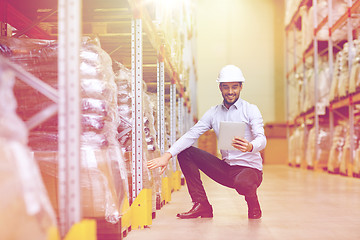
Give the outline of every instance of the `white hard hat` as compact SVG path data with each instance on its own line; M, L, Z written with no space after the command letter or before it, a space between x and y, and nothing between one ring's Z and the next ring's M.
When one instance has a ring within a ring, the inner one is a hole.
M226 65L221 69L217 79L217 82L245 82L245 79L242 72L239 68L234 65Z

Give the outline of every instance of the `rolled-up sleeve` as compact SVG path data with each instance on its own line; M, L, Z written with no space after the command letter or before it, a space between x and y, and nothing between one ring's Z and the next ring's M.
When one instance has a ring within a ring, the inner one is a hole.
M252 134L254 138L251 142L253 146L253 148L252 152L258 152L264 149L266 145L266 138L264 132L264 128L263 119L261 114L257 106L255 105L251 105L250 111L251 111L249 115L250 117L250 122Z

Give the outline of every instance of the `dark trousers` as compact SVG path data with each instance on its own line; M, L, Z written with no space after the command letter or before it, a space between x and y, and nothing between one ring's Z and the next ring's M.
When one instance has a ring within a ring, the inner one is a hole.
M200 176L200 170L213 180L224 186L235 189L239 194L244 195L249 207L260 207L257 198L257 194L256 192L262 181L262 171L253 168L240 166L233 166L207 152L195 147L190 147L178 154L178 161L186 180L189 193L193 202L206 202L208 201Z

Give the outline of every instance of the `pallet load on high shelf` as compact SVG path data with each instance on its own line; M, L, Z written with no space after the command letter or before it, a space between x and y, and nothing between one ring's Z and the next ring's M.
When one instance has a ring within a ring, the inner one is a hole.
M114 224L119 222L122 212L122 205L128 194L127 183L123 157L116 137L118 124L117 103L117 89L112 68L112 61L108 54L103 51L96 39L83 38L80 54L81 118L82 131L81 136L81 188L82 200L81 205L84 218L93 218L100 221L106 221ZM3 55L21 66L26 70L56 89L58 76L57 63L58 46L56 41L52 41L25 39L0 39L0 49ZM58 125L57 116L53 116L29 132L29 144L40 167L41 173L53 207L58 213L58 195L57 191L58 181ZM53 102L20 81L16 81L14 92L19 104L17 112L20 117L25 120Z
M309 47L312 43L314 35L314 9L313 5L309 6L309 5L302 5L299 10L299 14L301 17L301 27L300 25L301 32L297 35L301 37L301 52L305 52ZM332 6L332 17L336 20L340 18L348 9L348 0L333 0ZM300 4L301 0L287 0L286 3L285 21L285 25L289 25L292 18L297 10ZM329 9L328 6L328 0L317 0L317 16L318 22L321 22L324 18L328 16ZM332 33L332 40L337 43L343 41L347 39L347 32L341 29ZM319 29L317 33L317 40L321 42L327 42L329 37L329 33L328 28L324 27ZM358 25L358 21L354 22L354 19L353 22L354 27ZM308 1L310 3L313 1Z
M349 94L355 93L360 91L360 39L353 40L354 46L352 49L353 59L351 71L349 73L349 64L348 60L349 50L348 44L344 44L344 48L337 54L334 67L334 75L331 87L330 101L337 100L345 97Z
M30 150L27 146L27 130L25 125L16 114L16 101L13 94L14 76L12 73L1 68L1 61L0 64L0 162L0 194L1 198L0 205L0 239L7 240L13 240L34 239L39 240L58 239L58 232L56 226L56 220L55 213L51 205L41 178L41 176L37 165L32 158Z

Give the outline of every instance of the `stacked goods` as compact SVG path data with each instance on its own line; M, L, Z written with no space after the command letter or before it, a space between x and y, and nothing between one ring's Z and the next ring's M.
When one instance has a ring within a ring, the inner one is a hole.
M309 9L307 6L303 6L300 10L302 21L301 20L302 26L301 25L302 33L302 45L303 47L302 52L308 49L311 44L313 40L314 34L314 9L312 5ZM347 0L337 0L332 2L332 6L333 4L332 13L333 19L339 19L347 10ZM328 0L319 0L317 4L317 18L318 24L326 17L328 16ZM341 29L332 33L332 40L336 42L347 39L347 32ZM327 27L322 27L317 34L317 40L322 41L328 41L329 35Z
M327 127L321 126L320 125L317 142L316 140L315 142L315 127L311 128L309 132L307 144L307 148L306 157L307 167L310 168L323 169L327 167L327 163L329 158L330 148L330 131ZM318 155L316 158L315 153L315 149L316 145L318 148Z
M339 83L339 80L341 76L342 68L347 66L344 66L344 62L346 64L347 59L344 58L344 52L342 51L340 51L336 56L334 67L333 78L331 84L329 100L332 101L337 99L339 95L339 91L338 87Z
M153 192L152 197L152 212L155 212L159 207L160 198L161 192L161 182L160 169L155 169L150 172L146 165L147 161L160 156L160 150L157 143L157 133L156 128L157 126L156 121L156 117L157 96L150 93L144 92L143 95L143 101L144 105L143 112L143 118L144 138L143 147L144 151L143 180L143 187L148 189L152 189ZM169 171L169 167L166 172L168 175Z
M328 61L324 59L320 59L318 81L318 103L317 103L319 114L325 114L326 109L329 105L329 98L331 81L330 76L330 71Z
M353 168L353 176L356 177L360 178L360 144L358 144L358 146L355 152Z
M306 68L306 72L304 82L304 87L303 85L304 91L304 102L302 111L305 112L306 112L311 109L314 105L315 101L314 94L314 69L312 68ZM308 59L312 61L312 58L310 58Z
M115 84L111 58L100 47L97 41L84 38L80 53L80 60L81 122L82 127L81 140L81 191L83 195L82 202L84 217L105 218L108 222L116 223L120 217L120 207L127 191L123 158L116 138L119 121L117 113L117 88ZM6 50L5 54L13 61L21 66L26 70L53 87L57 89L57 51L58 47L56 41L44 41L25 39L1 39L0 43ZM31 131L29 135L29 145L34 152L35 157L39 164L47 189L51 196L53 206L57 210L57 182L58 174L57 139L58 135L57 126L57 116L54 116ZM26 120L35 113L53 103L26 85L18 81L14 89L19 102L18 114Z
M304 152L305 152L304 135L304 125L297 127L289 139L289 152L290 154L289 165L294 166L300 166L305 159Z
M131 151L131 141L132 119L132 107L131 84L131 71L121 64L122 63L115 62L116 66L115 75L115 80L117 87L118 94L117 95L118 108L119 122L118 129L118 133L117 137L121 147L124 152L128 152Z
M335 127L331 146L329 158L327 168L329 173L337 173L339 172L340 164L344 151L345 140L347 132L346 129L347 124L344 122L339 122L339 124Z
M360 62L360 40L354 40L354 47L351 48L351 55L354 56L352 63L352 67L349 73L349 61L348 63L349 55L349 48L348 43L344 44L343 50L338 53L336 57L334 72L334 76L331 87L331 91L330 100L334 100L345 97L350 93L356 92L359 88L360 84L360 80L359 76L360 68L359 62Z
M318 84L317 88L318 98L317 107L318 105L318 112L320 115L325 114L326 108L329 104L329 99L330 87L329 89L330 84L329 69L327 60L323 58L320 58L319 65ZM306 85L305 94L305 99L303 107L303 111L305 112L313 108L315 104L315 93L314 86L315 82L314 69L312 68L307 68L306 75L306 79L304 79L306 82L305 87ZM312 61L312 57L308 59Z
M122 151L128 156L125 160L125 164L128 171L128 177L129 189L132 189L132 163L131 159L132 143L132 136L131 132L132 128L132 102L130 93L132 92L131 87L131 71L120 63L116 63L115 77L115 81L118 88L118 112L120 119L120 123L117 130L118 131L117 138L121 146ZM147 169L146 164L147 160L160 156L159 148L156 141L156 109L157 103L156 105L157 98L146 92L146 84L143 82L143 119L143 170L142 174L143 180L143 188L151 189L152 187L154 192L160 192L160 177L158 173L158 169L154 170L154 175ZM153 206L155 206L155 199L153 202Z
M354 39L354 46L355 48L354 52L354 56L351 69L349 83L349 93L353 93L359 90L360 88L360 39L356 39L355 41Z
M335 95L335 98L342 98L348 95L349 89L349 67L348 63L349 55L349 48L348 43L345 43L342 52L342 56L341 65L339 69L340 70L338 80L338 87L337 85L338 91L338 95Z
M295 165L296 155L296 139L295 132L296 134L295 130L294 133L290 135L289 140L289 155L288 164L291 166Z
M298 166L302 165L302 164L305 160L305 126L303 125L297 128L298 133L297 148L296 160L295 165Z
M54 211L51 206L50 202L43 184L39 170L27 146L27 130L25 125L15 113L16 107L16 101L12 91L14 83L14 76L9 72L3 70L0 65L0 169L0 194L1 198L0 205L0 239L9 239L16 240L29 239L46 240L54 229L56 231L56 220Z
M303 104L302 97L302 90L303 84L301 84L302 80L302 75L300 74L292 74L289 82L293 83L289 86L289 111L290 119L294 119L297 116L302 112L302 102Z
M353 139L351 139L349 126L347 126L347 129L345 143L343 149L344 154L342 156L340 164L339 169L340 174L345 175L352 175L353 170L351 166L350 159L350 155L352 154L353 157L357 156L356 155L356 148L357 150L359 144L360 128L358 121L354 126L354 130ZM354 144L354 149L352 153L351 153L350 149L350 141L352 140ZM355 166L356 168L355 160L353 166Z

